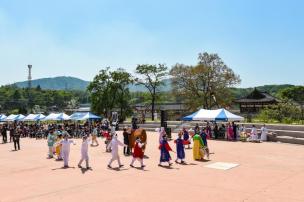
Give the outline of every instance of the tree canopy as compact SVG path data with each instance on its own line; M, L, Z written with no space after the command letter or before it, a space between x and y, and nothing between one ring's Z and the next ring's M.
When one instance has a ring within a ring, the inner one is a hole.
M202 107L206 109L210 109L213 107L217 107L221 106L224 107L230 104L233 98L231 92L229 88L235 85L240 83L240 77L234 73L232 69L227 66L220 57L216 54L210 54L206 53L199 54L198 60L198 64L194 66L181 64L177 64L171 69L170 74L172 77L173 92L178 96L182 97L185 101L189 109L195 110L199 107Z
M94 80L90 83L88 87L88 91L90 92L91 96L92 109L95 113L102 114L106 117L110 118L111 114L110 113L111 111L119 109L121 114L121 118L125 118L130 111L130 107L129 103L130 99L128 85L132 83L133 79L130 73L127 72L123 69L119 69L115 71L110 71L109 66L107 68L100 70L98 74L94 78Z
M138 65L136 68L136 73L138 76L135 81L137 82L137 84L145 86L148 90L150 94L151 104L151 108L152 120L154 120L155 103L156 101L159 88L163 85L163 81L164 79L168 74L168 67L163 64L153 65L144 64L142 65Z

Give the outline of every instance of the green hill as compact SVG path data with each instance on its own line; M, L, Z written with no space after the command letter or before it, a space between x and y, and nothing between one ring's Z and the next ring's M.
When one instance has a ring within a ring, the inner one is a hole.
M34 88L38 86L39 84L42 89L61 90L76 90L85 91L90 82L89 81L85 81L81 79L73 77L69 77L61 76L63 77L45 78L34 80L32 82L32 87ZM293 86L294 85L285 84L281 85L267 85L255 87L260 91L267 92L275 96L282 89ZM231 90L235 98L239 98L247 95L254 89L252 88L231 88ZM147 92L147 90L144 86L140 85L136 85L134 84L129 86L130 91L133 92ZM172 87L171 86L171 81L170 79L166 79L164 80L164 84L165 85L161 86L160 91L165 92L171 91ZM21 88L26 88L28 84L27 81L22 81L24 82L19 82L15 83L15 85Z
M274 96L278 96L277 93L281 90L290 87L294 86L295 85L285 84L281 84L283 85L270 85L258 86L256 87L259 91L264 92L266 92ZM231 90L235 98L240 98L245 96L252 92L255 89L253 88L231 88Z
M86 89L89 84L89 82L73 77L69 77L61 76L63 77L45 78L34 80L32 80L32 87L34 88L38 86L42 87L40 88L42 89L61 90L79 90L83 91L86 90ZM25 88L28 86L28 82L26 81L22 81L24 82L19 82L15 83L15 85L21 88Z

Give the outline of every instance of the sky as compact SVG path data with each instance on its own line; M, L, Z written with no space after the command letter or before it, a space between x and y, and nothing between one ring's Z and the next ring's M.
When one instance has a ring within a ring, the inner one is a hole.
M304 85L304 1L300 0L132 0L54 0L50 1L32 0L0 0L0 85L9 84L27 79L27 64L33 64L32 75L34 79L59 76L73 76L86 80L92 80L99 70L109 66L113 68L124 68L133 73L138 64L153 64L164 63L169 67L177 63L196 65L199 52L217 53L230 68L241 77L242 83L237 87L250 87L268 84L287 84Z

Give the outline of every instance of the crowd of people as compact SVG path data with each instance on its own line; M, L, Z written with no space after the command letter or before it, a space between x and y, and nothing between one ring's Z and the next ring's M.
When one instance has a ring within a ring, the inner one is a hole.
M90 144L93 147L99 145L98 138L101 137L105 139L105 148L106 152L111 152L112 157L107 164L108 168L112 168L112 163L117 160L119 168L123 167L119 154L119 146L123 147L123 153L127 156L132 155L132 159L130 163L130 167L134 167L134 162L139 161L141 169L145 167L144 162L145 143L138 136L135 140L134 147L130 148L130 136L132 131L138 128L132 125L132 129L123 128L123 143L118 139L115 127L111 127L108 121L90 123L87 122L82 125L70 124L27 124L23 123L1 124L0 129L3 141L5 143L13 141L15 151L20 150L20 137L39 138L44 138L47 140L48 152L48 158L53 159L55 156L57 160L63 160L63 168L69 167L69 158L71 146L75 144L74 138L82 138L80 160L77 167L82 168L82 164L85 160L87 170L90 169L88 148ZM182 164L186 164L186 154L185 149L192 149L193 159L200 161L205 159L209 159L209 154L208 139L214 138L215 139L224 138L228 140L241 140L245 138L250 141L267 140L267 129L264 125L261 129L261 136L258 135L257 128L253 125L249 133L243 125L239 125L232 123L223 124L219 127L217 123L207 123L204 127L200 127L198 123L193 130L185 127L179 131L176 139L174 140L176 157L174 162ZM170 152L173 152L168 139L165 129L163 127L158 130L159 136L159 149L160 153L159 166L163 166L165 162L168 166L172 165L172 160Z
M208 139L209 138L218 139L225 139L229 141L239 141L237 140L246 141L252 141L256 142L261 141L267 141L268 131L265 124L260 128L260 132L259 134L258 130L255 125L252 125L252 127L247 129L244 125L244 124L239 125L234 122L223 123L221 124L215 123L217 122L211 123L207 122L205 129L207 134ZM200 130L200 127L197 123L194 129L196 132Z

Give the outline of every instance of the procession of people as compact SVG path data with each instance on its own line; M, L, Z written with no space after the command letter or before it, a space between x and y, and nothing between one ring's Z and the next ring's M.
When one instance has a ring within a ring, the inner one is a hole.
M104 138L106 152L112 153L107 165L108 169L112 169L112 163L116 161L119 169L124 166L121 160L119 149L122 148L124 156L131 156L130 167L133 168L136 161L140 162L140 168L144 169L146 165L144 163L144 156L146 142L142 142L141 137L136 137L133 141L130 137L132 132L139 128L134 122L130 129L124 126L122 136L122 141L120 141L114 127L106 124L98 122L90 125L86 123L82 126L76 129L73 125L66 124L32 125L28 125L19 123L15 123L10 125L6 124L2 124L0 128L0 132L4 144L9 141L13 141L15 151L20 150L20 141L21 137L39 138L46 138L48 150L47 156L50 160L55 156L57 161L63 161L63 168L69 168L69 164L71 145L77 144L72 138L78 138L77 132L81 134L82 141L81 146L80 160L77 167L82 168L83 161L85 161L85 168L90 170L89 157L89 145L95 148L99 146L98 138ZM160 156L158 166L173 166L172 159L175 159L175 163L184 164L191 159L198 161L209 160L210 154L208 144L208 139L216 139L223 137L229 141L238 140L242 140L242 137L246 137L248 141L266 141L268 131L265 125L260 129L262 135L258 135L257 129L254 124L248 134L244 125L237 125L233 122L226 125L222 124L219 128L217 123L208 123L203 126L196 125L194 129L184 127L178 132L177 137L173 142L175 146L171 145L164 127L162 127L158 130L159 142L159 150ZM192 149L192 158L186 156L185 149ZM47 133L38 137L35 133L42 132ZM224 135L220 134L224 129Z

